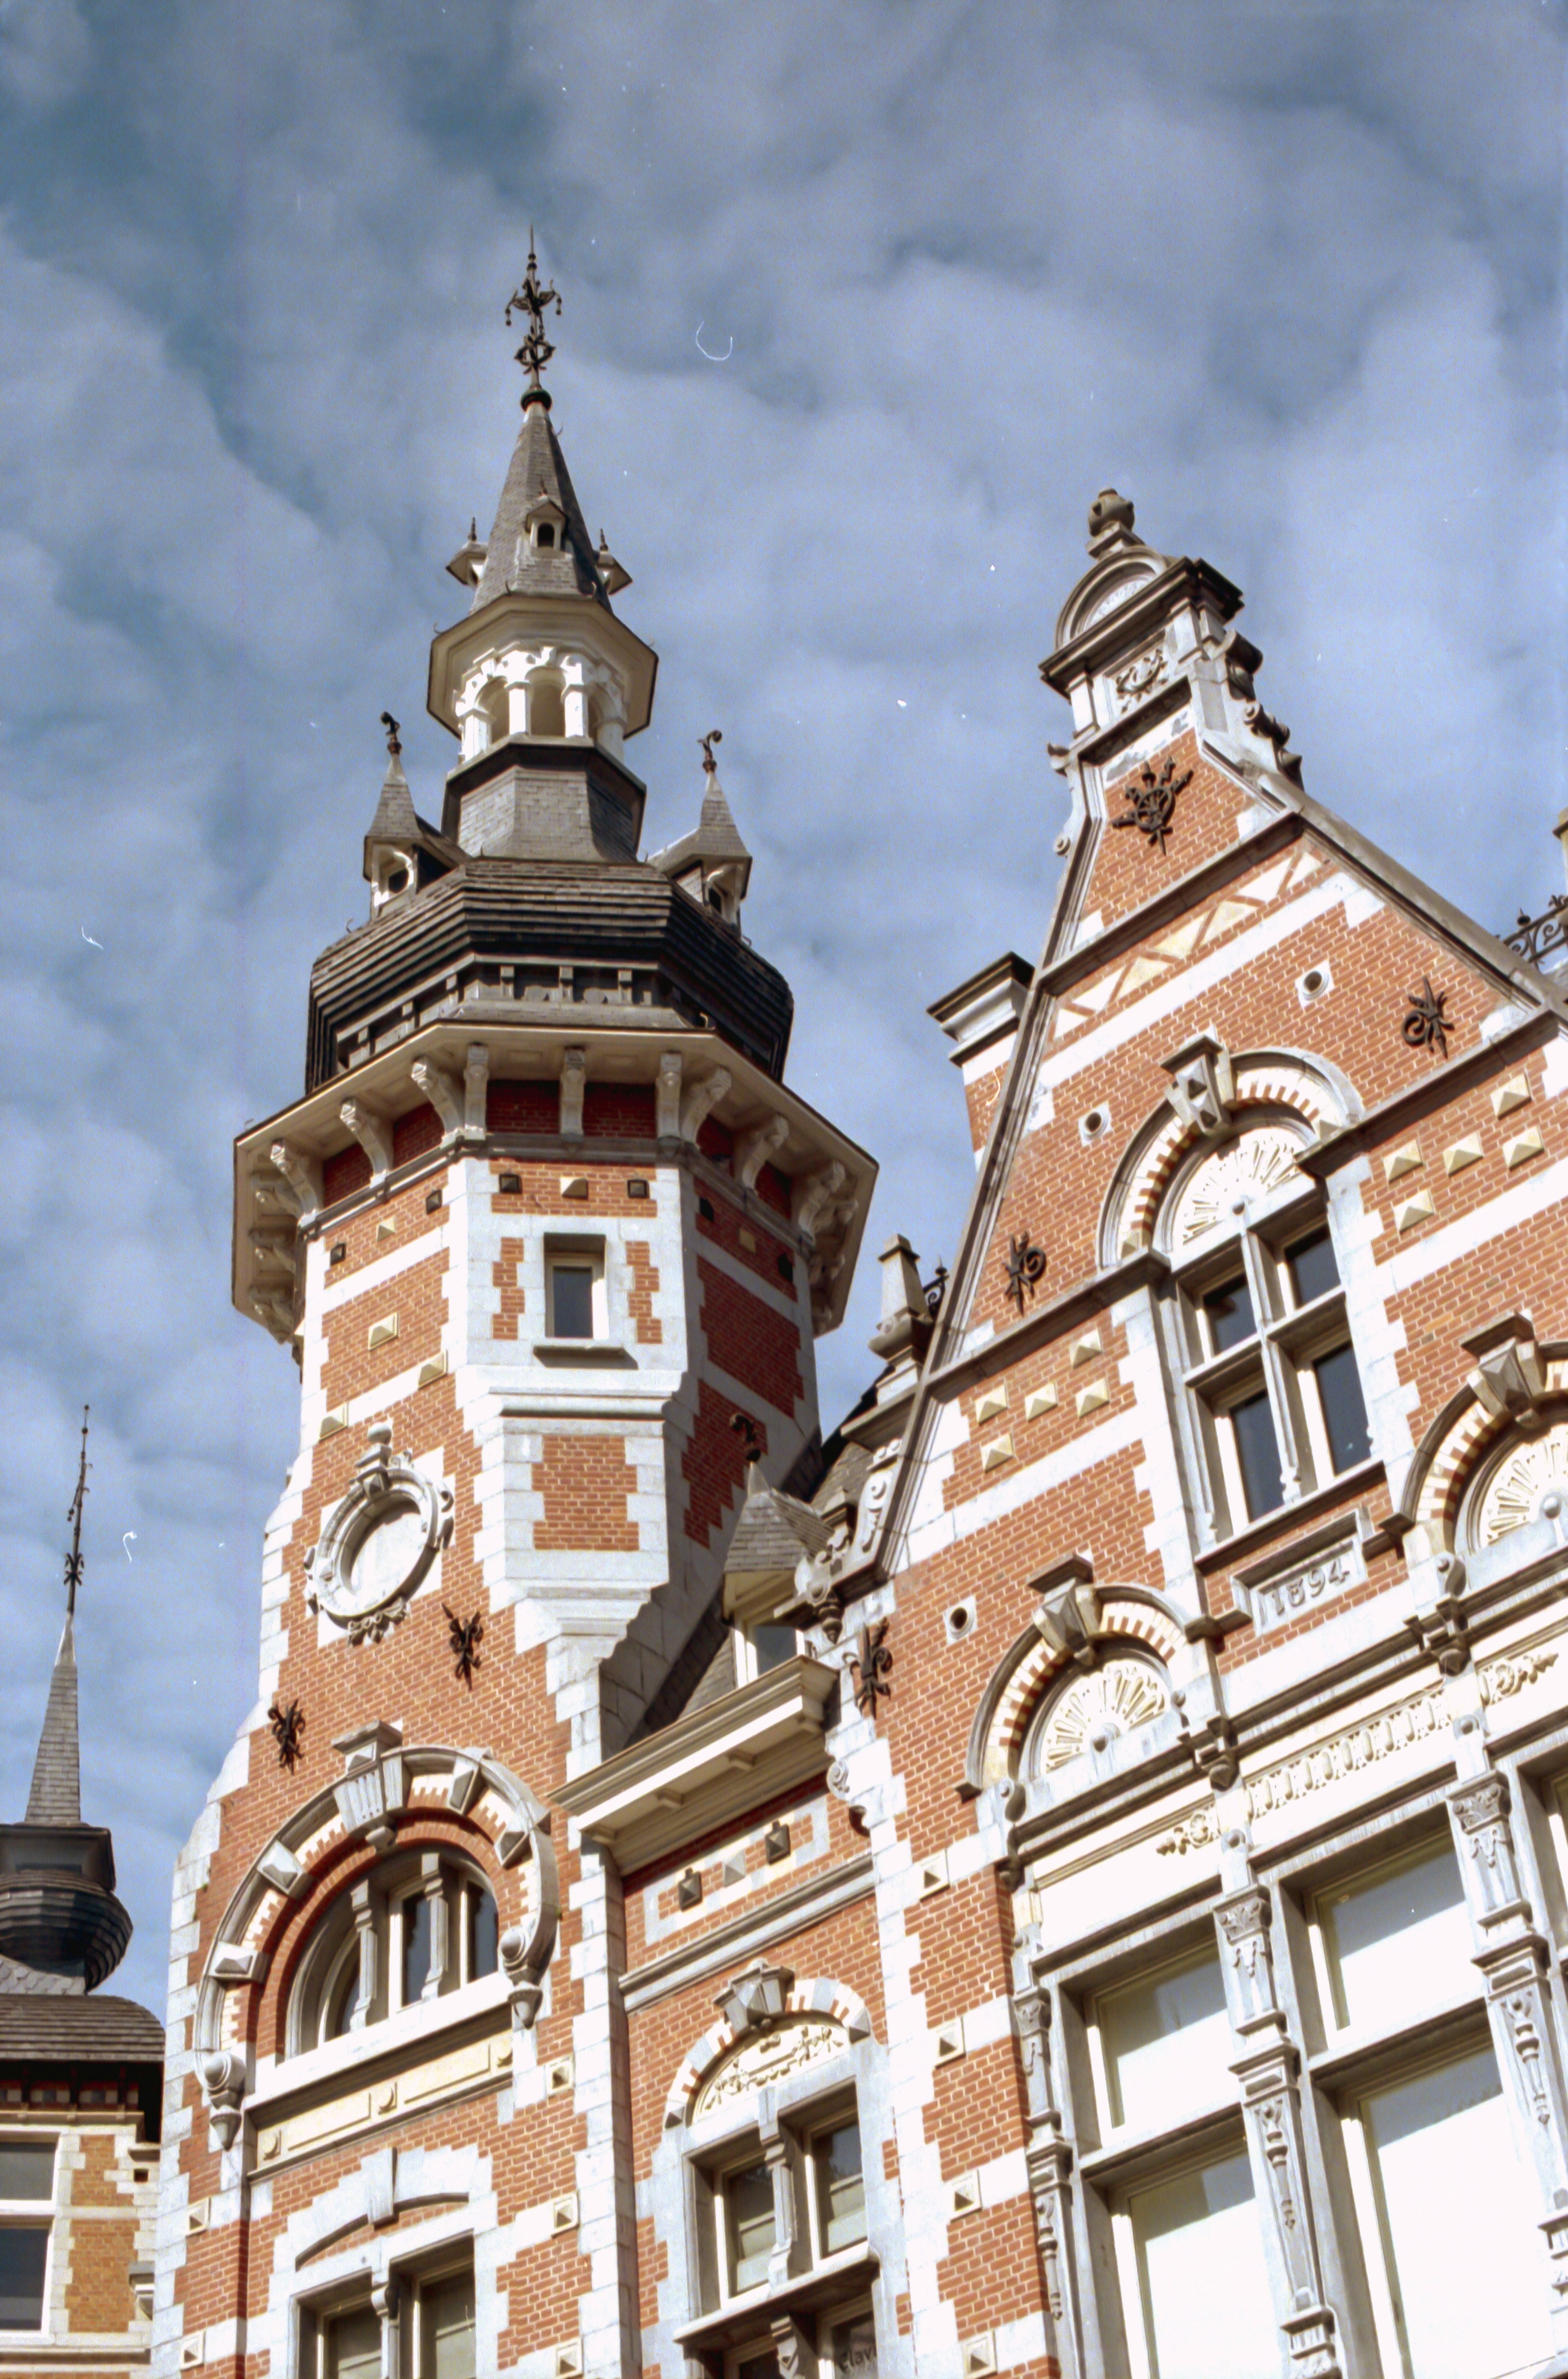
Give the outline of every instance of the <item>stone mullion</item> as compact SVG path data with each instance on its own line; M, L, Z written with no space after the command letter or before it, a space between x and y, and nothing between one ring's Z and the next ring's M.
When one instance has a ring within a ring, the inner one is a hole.
M1279 2323L1287 2343L1293 2379L1340 2379L1335 2315L1325 2299L1308 2185L1300 2098L1301 2059L1277 1999L1272 1958L1268 1894L1254 1884L1219 1902L1215 1915L1232 2035L1236 2052L1231 2069L1237 2078L1254 2188L1274 2251L1268 2259Z
M1025 2082L1028 2131L1025 2156L1042 2278L1046 2354L1055 2358L1062 2379L1084 2379L1083 2342L1075 2282L1076 2265L1071 2175L1075 2150L1065 2133L1060 2111L1054 2103L1049 2050L1050 2002L1045 1986L1034 1981L1012 1999L1013 2021Z
M1474 1961L1485 1979L1488 2014L1497 2060L1506 2085L1515 2146L1536 2179L1551 2271L1553 2342L1568 2368L1568 2092L1565 2088L1562 2047L1550 1986L1551 1950L1520 1876L1510 1818L1510 1793L1506 1777L1490 1770L1451 1788L1448 1805L1478 1947Z

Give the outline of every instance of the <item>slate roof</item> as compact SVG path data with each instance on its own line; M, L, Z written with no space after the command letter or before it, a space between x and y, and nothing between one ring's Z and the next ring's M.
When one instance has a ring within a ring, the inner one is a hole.
M716 776L707 781L697 828L649 857L649 863L667 876L674 876L694 863L751 863L752 856L738 829L721 785Z
M77 1825L80 1820L78 1710L78 1686L74 1648L74 1622L67 1614L57 1650L24 1822L47 1825Z
M506 477L471 606L475 612L509 592L581 598L610 608L578 501L545 404L536 401L527 405ZM540 493L558 505L566 521L560 544L549 551L536 552L525 529L529 510Z
M47 1997L0 1992L0 2059L20 2059L84 2061L161 2063L164 2053L164 2028L150 2011L127 1999L114 1996Z
M726 1573L754 1573L781 1569L792 1572L804 1552L818 1552L826 1547L829 1533L826 1525L810 1507L762 1482L749 1492L735 1528L725 1564Z

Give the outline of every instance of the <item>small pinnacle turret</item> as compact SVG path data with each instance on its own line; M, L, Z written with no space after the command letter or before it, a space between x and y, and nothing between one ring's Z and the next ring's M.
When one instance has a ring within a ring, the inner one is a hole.
M740 909L749 888L753 858L739 831L719 779L714 748L723 738L717 728L698 739L703 755L704 793L697 828L651 856L648 863L731 924L739 923Z
M0 1987L90 1992L119 1963L130 1940L131 1918L115 1894L115 1864L109 1830L82 1824L80 1809L78 1703L74 1636L75 1602L83 1574L81 1534L88 1475L88 1417L84 1408L78 1481L67 1515L72 1526L71 1546L65 1562L66 1615L50 1685L24 1821L0 1827L0 1958L11 1970Z

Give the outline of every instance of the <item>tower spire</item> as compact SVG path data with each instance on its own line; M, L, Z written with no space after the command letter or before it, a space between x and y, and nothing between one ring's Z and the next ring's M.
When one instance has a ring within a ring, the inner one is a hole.
M87 1451L89 1411L84 1407L78 1479L67 1516L72 1527L71 1548L65 1560L66 1618L54 1662L30 1787L25 1823L49 1825L78 1825L80 1821L78 1688L74 1646L74 1618L77 1593L83 1573L81 1531L89 1467Z

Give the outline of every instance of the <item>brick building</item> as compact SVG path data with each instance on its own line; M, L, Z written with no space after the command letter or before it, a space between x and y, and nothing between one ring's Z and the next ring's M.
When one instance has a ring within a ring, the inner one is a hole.
M56 2373L123 2379L150 2364L163 2036L160 2021L139 2005L99 1988L119 1964L131 1939L131 1919L117 1897L111 1830L81 1821L74 1608L82 1568L80 1521L87 1470L85 1426L64 1629L53 1670L25 1818L0 1827L0 2373Z
M585 527L549 417L541 291L530 260L523 423L491 531L453 557L470 608L432 643L428 706L461 743L431 824L391 756L364 853L371 915L315 965L304 1096L236 1143L235 1293L300 1363L301 1442L264 1551L260 1687L176 1875L153 2361L165 2373L859 2379L869 2372L1092 2379L1484 2379L1568 2353L1568 2142L1564 2027L1568 1305L1562 1302L1568 1010L1542 963L1553 924L1505 947L1309 798L1219 573L1151 549L1108 492L1042 673L1071 706L1061 886L1037 964L1009 954L935 1006L967 1093L977 1183L951 1277L928 1292L905 1241L887 1245L874 1385L823 1443L813 1338L838 1323L874 1177L870 1158L785 1087L790 993L740 929L751 863L708 753L698 825L646 860L626 742L648 720L656 659L611 608L627 574Z

